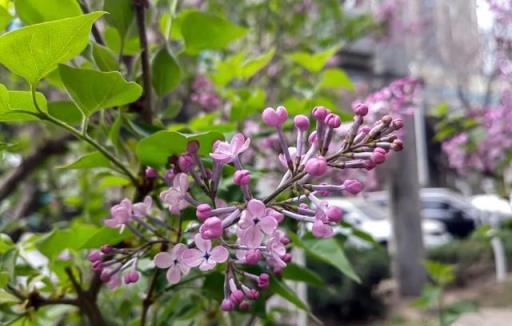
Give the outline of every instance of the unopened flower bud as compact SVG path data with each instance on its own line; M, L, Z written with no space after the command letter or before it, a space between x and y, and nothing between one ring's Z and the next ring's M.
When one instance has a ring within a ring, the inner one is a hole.
M314 118L318 121L319 121L323 122L328 114L330 113L330 110L322 106L317 106L312 110L312 114Z
M263 273L259 275L257 283L258 283L258 287L263 288L265 288L269 286L270 282L270 278L268 274L264 273Z
M383 163L386 159L385 150L384 153L380 150L377 149L372 152L370 160L376 164L380 164Z
M357 115L359 116L363 116L367 115L368 111L368 107L366 104L360 103L353 108L353 112Z
M256 249L250 249L252 250L248 250L245 256L245 260L247 264L255 265L256 264L262 259L262 255L260 251Z
M292 255L289 253L287 253L280 258L286 263L290 263L292 260Z
M204 221L208 218L210 217L212 209L210 205L208 204L204 203L199 205L198 205L196 209L196 215L200 221Z
M308 117L304 115L296 115L294 119L294 123L296 128L302 131L306 131L310 126L310 122Z
M108 244L104 245L100 248L101 252L105 254L109 254L113 252L114 248L110 245L106 245Z
M265 109L262 114L262 119L264 123L272 127L278 128L282 126L286 121L288 117L288 113L286 109L282 106L280 106L275 110L269 107Z
M403 128L404 124L404 122L401 118L397 118L392 121L392 126L397 130Z
M211 240L219 238L222 234L223 233L222 220L221 220L217 217L210 217L204 221L199 230L202 238L205 240Z
M332 222L337 223L341 221L343 217L343 212L339 207L333 206L329 206L326 211L326 215L330 222Z
M189 154L184 154L180 156L178 160L178 165L181 171L184 172L188 172L193 168L195 161L194 163L194 158Z
M308 140L308 141L311 145L312 144L316 143L317 139L317 135L316 131L314 131L309 135Z
M99 261L101 260L103 255L101 251L97 250L93 250L89 253L88 258L88 260L91 262Z
M289 237L283 236L284 237L280 238L280 242L284 245L286 246L287 245L292 241L288 238Z
M240 303L239 307L241 311L245 311L249 310L251 305L250 302L246 301L244 301Z
M386 115L384 116L380 119L385 126L389 125L392 121L393 120L391 116L390 115Z
M279 223L281 223L284 219L284 215L281 213L273 209L269 208L266 210L266 214L269 216L271 216Z
M105 283L109 282L111 278L111 271L109 269L105 269L101 272L100 276L100 280Z
M253 289L248 289L250 290L246 291L247 293L247 297L252 300L257 300L259 297L259 292L257 290Z
M176 174L172 169L168 169L170 170L167 170L163 177L166 182L170 184L173 180Z
M328 126L332 128L336 128L340 127L341 123L341 120L339 116L333 113L329 113L324 120L324 121Z
M138 272L136 271L129 271L131 272L127 272L124 276L124 280L125 284L135 283L139 280L140 276Z
M362 183L357 180L353 180L349 179L350 180L345 180L343 184L345 190L350 193L354 195L355 195L362 191L363 187Z
M235 309L235 305L229 298L225 298L222 302L220 307L222 311L231 311Z
M230 301L234 303L235 305L241 303L245 297L244 293L240 290L238 289L234 291L233 291L230 296Z
M251 173L247 170L237 170L234 175L233 182L238 185L243 186L249 185L251 177Z
M188 141L187 148L187 152L190 153L196 153L199 149L200 145L198 141L197 140L193 140L189 142Z
M324 175L327 171L327 167L328 168L326 159L322 156L317 156L319 157L309 159L306 163L305 168L305 170L309 175L314 176L320 176Z
M402 151L404 146L403 147L403 142L399 139L395 139L391 144L391 148L395 151Z
M152 167L147 167L145 170L145 176L148 178L155 178L159 175L158 174L157 170Z

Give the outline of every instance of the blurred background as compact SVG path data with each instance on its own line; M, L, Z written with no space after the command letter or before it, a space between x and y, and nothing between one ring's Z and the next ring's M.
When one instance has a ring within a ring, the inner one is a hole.
M512 95L511 88L512 2L508 0L195 0L178 1L178 11L168 13L168 1L151 1L148 32L150 44L165 40L179 49L180 29L165 27L170 17L192 9L209 10L251 31L223 52L205 51L194 57L176 50L181 67L180 85L161 97L155 105L164 124L184 126L195 131L213 130L228 132L238 129L251 130L251 118L268 105L284 104L292 114L305 112L317 104L338 110L346 122L353 103L367 102L373 114L392 112L401 114L405 122L405 150L374 170L353 176L365 183L365 191L356 197L327 197L328 202L343 209L346 226L338 228L336 237L361 280L358 284L331 267L297 250L293 261L306 264L314 272L307 285L290 283L324 325L509 325L512 318L512 281L508 274L512 268ZM0 230L17 243L27 238L25 251L16 252L26 260L22 265L0 247L2 270L7 271L15 265L42 271L48 264L48 247L37 247L52 230L77 221L97 224L108 213L108 204L119 199L126 183L100 169L54 169L72 161L83 148L68 135L38 124L0 124ZM97 24L106 44L124 62L138 64L136 32L128 30L122 43L111 22ZM308 315L278 298L270 303L276 313L287 307L280 323L291 325L309 325ZM121 129L127 144L120 152L133 150L129 134L146 133L151 129L136 119L124 119ZM13 1L1 0L8 16L4 28L10 30L25 25L30 18L16 15ZM50 78L42 85L56 115L64 105L62 92L51 90L59 82ZM236 75L237 64L252 59L266 62L257 71L245 77ZM0 81L11 89L23 89L23 81L1 68ZM269 169L268 177L259 179L258 187L263 192L276 186L268 160L256 163ZM276 154L274 138L259 139L257 153ZM94 131L116 147L108 127ZM88 10L103 9L103 0L84 1ZM121 304L137 294L112 292ZM182 315L182 325L189 325L191 313ZM135 69L124 73L136 79L140 77ZM407 95L394 102L398 88ZM115 117L103 117L113 125ZM337 181L349 176L332 176Z

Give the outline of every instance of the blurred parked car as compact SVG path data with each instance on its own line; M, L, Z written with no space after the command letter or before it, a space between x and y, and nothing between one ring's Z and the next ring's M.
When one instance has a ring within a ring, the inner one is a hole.
M441 222L445 225L446 229L452 236L459 237L464 237L468 235L474 230L479 219L478 211L472 206L470 202L461 195L451 190L444 188L424 188L420 190L420 196L422 209L421 213L423 218L431 220L435 220ZM387 192L375 192L368 194L367 200L374 202L383 208L388 208L388 196Z
M512 208L511 203L504 199L496 195L492 194L479 194L471 197L471 204L478 210L479 216L481 223L500 223L505 220L512 218Z
M377 205L362 199L326 198L330 205L336 206L342 209L344 213L344 221L348 222L358 229L371 235L376 241L385 245L391 240L392 232L391 224L387 210L383 209ZM422 224L424 243L426 247L431 247L447 243L451 240L451 236L447 233L444 224L434 220L424 219ZM348 239L357 245L364 246L361 240L350 237ZM343 228L340 228L339 232L344 233Z

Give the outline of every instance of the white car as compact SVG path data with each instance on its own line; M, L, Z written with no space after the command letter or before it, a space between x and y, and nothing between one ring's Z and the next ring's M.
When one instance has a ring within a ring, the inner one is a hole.
M392 233L392 228L390 218L389 220L387 210L367 201L360 199L332 198L325 198L330 205L336 206L342 209L344 213L344 221L348 222L358 229L367 233L372 236L375 241L386 245L391 241ZM444 224L434 220L424 219L422 222L424 245L427 247L432 247L444 244L450 241L452 238L445 228ZM348 236L350 241L358 246L370 246L367 242L356 237L350 234L350 230L339 226L336 231Z

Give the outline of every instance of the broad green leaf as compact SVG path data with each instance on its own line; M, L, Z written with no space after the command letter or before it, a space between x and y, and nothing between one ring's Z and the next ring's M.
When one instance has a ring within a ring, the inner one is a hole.
M317 72L321 70L326 64L329 59L338 51L339 47L335 46L318 53L312 54L305 52L295 52L287 56L292 61L300 65L306 69L311 72Z
M113 245L118 243L126 239L131 236L130 232L125 230L121 233L119 229L114 229L104 226L91 233L86 241L80 245L80 249L88 249L97 248L104 244L108 244Z
M78 107L87 117L102 109L110 108L131 103L138 99L142 93L142 89L137 83L126 81L119 72L103 72L87 69L75 68L65 65L60 65L59 70L61 78L68 93Z
M184 20L187 15L192 12L196 12L196 10L190 9L181 10L172 20L170 13L166 13L161 16L159 22L160 31L166 39L171 38L175 40L182 40L183 36L181 32L181 27ZM171 28L170 33L168 36L168 27L170 23Z
M30 84L34 85L42 78L56 68L59 63L63 63L73 58L82 52L88 43L90 31L93 23L105 13L101 12L94 12L89 14L32 25L16 30L12 31L0 36L0 63L12 72L26 79Z
M292 289L291 289L283 282L274 277L272 277L270 282L269 289L271 292L277 294L292 303L299 308L303 310L308 311L309 309L307 305L296 295Z
M113 145L117 148L119 148L120 144L120 132L122 124L123 116L121 112L119 112L119 114L114 122L110 128L110 130L108 136Z
M4 289L0 289L0 305L14 303L18 303L20 300L15 296L11 294L5 290Z
M104 190L112 187L116 187L125 186L130 184L130 180L124 177L112 175L104 177L103 177L99 183L98 186L99 191L103 191Z
M293 263L289 263L284 270L282 276L284 279L302 282L304 282L314 286L320 287L324 287L325 283L321 277L318 274L307 268Z
M223 61L218 62L215 68L215 72L211 76L211 78L216 85L223 86L227 84L234 78L240 75L240 71L242 66L245 59L245 53L241 52L229 57Z
M320 87L325 88L342 88L349 91L354 91L354 87L350 78L344 70L337 68L332 68L324 71L321 76Z
M97 151L94 151L83 156L74 162L63 166L58 167L61 169L85 169L103 167L110 167L110 162L108 158L107 158L101 153Z
M110 49L97 43L93 43L92 48L92 55L97 67L102 71L114 71L119 70L119 63L114 52Z
M195 11L187 14L181 26L181 32L185 41L186 48L188 52L194 54L205 49L223 49L231 42L245 35L248 30L239 26L238 26L222 17L208 13Z
M122 42L122 40L118 30L112 27L107 27L104 32L104 38L107 45L111 49L117 54L130 55L137 55L140 51L140 45L138 37L132 37L131 35L127 35Z
M82 114L78 108L73 102L69 101L57 101L53 102L48 102L48 113L52 116L71 125L73 125L81 122L82 118Z
M265 53L257 57L248 60L242 65L240 73L240 77L245 79L249 79L267 65L272 59L275 53L275 49L273 48Z
M0 254L4 254L5 253L11 249L15 247L14 243L8 235L3 233L0 233Z
M166 47L162 47L157 53L152 62L152 83L153 87L158 95L161 96L171 91L179 85L181 78L181 70L179 65L175 57L171 54L169 52Z
M12 110L22 110L37 113L38 112L33 102L31 92L25 91L9 91L0 83L0 121L34 121L40 119L30 114L15 112ZM47 111L47 104L46 99L42 93L36 92L36 100L41 110L45 112Z
M0 274L0 288L4 288L9 282L10 278L9 273L5 271L1 271Z
M359 278L355 273L350 263L346 257L341 247L334 238L324 239L317 239L310 236L305 236L302 240L296 235L290 232L290 237L297 246L301 247L310 255L335 267L347 276L357 282L361 282Z
M16 13L24 23L28 25L33 24L56 20L64 18L78 16L82 14L81 9L77 0L43 0L45 1L37 0L15 0L15 5Z
M260 88L255 89L247 89L239 90L236 94L232 94L230 98L232 103L230 114L230 121L242 121L246 119L251 115L260 111L264 107L266 98L266 94L264 90Z
M214 132L210 132L188 135L172 131L159 131L139 141L136 147L136 153L142 164L158 167L166 164L170 156L181 154L186 151L188 142L192 140L197 140L200 145L199 151L200 155L206 155L211 152L212 145L216 140L223 139L222 133Z
M11 21L13 17L10 14L5 8L0 6L0 32L5 30Z
M104 5L103 9L110 14L106 16L107 22L118 30L122 38L125 37L134 19L134 15L133 0L104 0Z

